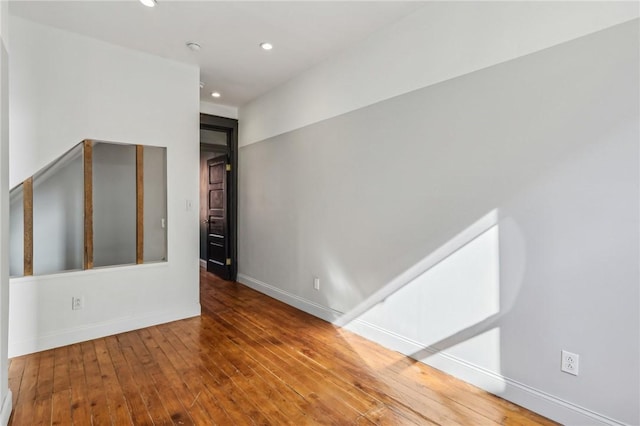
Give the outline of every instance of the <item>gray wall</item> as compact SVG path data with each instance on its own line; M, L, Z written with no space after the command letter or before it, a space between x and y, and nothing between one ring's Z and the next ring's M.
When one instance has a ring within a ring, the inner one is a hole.
M41 275L64 271L83 269L84 239L83 225L84 209L83 198L84 194L83 175L82 146L77 146L45 171L34 176L33 204L33 275Z
M134 145L122 145L98 142L94 144L93 153L93 197L94 259L94 267L117 265L136 263L136 149Z
M166 148L145 146L143 155L144 165L144 262L159 261L166 260L166 231L167 227L166 180Z
M552 396L622 422L638 424L640 333L638 273L639 218L638 23L633 21L546 50L447 81L242 148L239 157L239 279L264 284L283 293L341 312L370 310L360 317L380 328L437 351L450 353L463 361ZM495 217L494 227L460 244L458 252L446 259L457 266L448 269L444 261L403 287L385 302L374 298L401 273L424 260L489 213ZM561 348L581 354L581 376L575 377L559 372ZM470 273L456 280L456 274L479 256L487 261ZM313 291L313 276L321 277L321 292ZM482 306L469 313L475 301ZM428 356L413 354L428 363Z
M24 199L21 185L13 190L10 196L9 227L9 261L10 271L9 273L11 277L18 276L23 276L24 270Z

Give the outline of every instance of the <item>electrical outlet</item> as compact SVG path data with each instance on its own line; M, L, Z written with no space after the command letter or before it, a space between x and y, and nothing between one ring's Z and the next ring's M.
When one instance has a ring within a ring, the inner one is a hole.
M577 354L562 350L561 355L561 371L577 376L578 376L579 372L579 355Z
M72 310L82 310L84 306L84 298L81 296L75 296L73 297L72 298Z
M320 290L320 279L318 277L314 277L314 280L313 285L315 290L318 291Z

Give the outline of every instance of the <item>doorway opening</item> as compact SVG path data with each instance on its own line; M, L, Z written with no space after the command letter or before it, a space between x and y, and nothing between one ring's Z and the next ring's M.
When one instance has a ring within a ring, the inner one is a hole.
M235 280L237 273L237 166L238 120L204 114L200 114L200 257L200 263L208 271L226 280Z

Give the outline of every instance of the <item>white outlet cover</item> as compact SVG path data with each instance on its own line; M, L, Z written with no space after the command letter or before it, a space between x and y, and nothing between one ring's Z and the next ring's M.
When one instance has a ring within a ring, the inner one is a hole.
M72 310L82 310L84 306L84 299L81 295L81 297L72 297Z
M579 375L579 356L580 355L563 350L561 353L561 371L570 374L577 376Z

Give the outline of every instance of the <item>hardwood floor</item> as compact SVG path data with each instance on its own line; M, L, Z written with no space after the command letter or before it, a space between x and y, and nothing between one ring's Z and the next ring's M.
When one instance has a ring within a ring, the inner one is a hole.
M292 424L372 425L436 424L447 425L550 425L555 423L440 372L281 303L239 284L221 281L202 271L201 276L202 316L10 359L9 385L13 393L14 410L9 425L59 424L90 425L160 424L233 425Z

